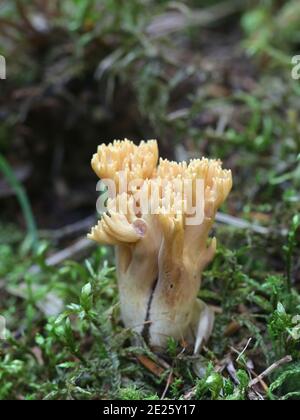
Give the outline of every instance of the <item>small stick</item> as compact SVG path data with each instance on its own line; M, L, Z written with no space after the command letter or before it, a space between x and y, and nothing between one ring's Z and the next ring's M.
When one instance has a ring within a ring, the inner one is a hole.
M245 347L242 352L241 352L236 360L238 362L245 353L249 346L252 340L252 338L249 338L249 339Z
M264 378L270 375L270 374L281 366L285 364L287 364L293 361L292 357L290 356L286 356L273 364L263 372L256 378L252 380L249 384L249 387L252 387L256 385L261 382Z
M163 393L161 397L161 400L164 400L168 391L169 388L173 381L173 370L171 370L168 376L168 380L167 381L166 386Z
M164 374L165 370L160 366L148 357L143 355L139 355L138 357L137 355L137 359L140 363L142 365L149 371L159 378Z
M95 223L96 217L93 215L69 225L67 225L59 229L41 231L41 235L46 237L50 237L52 239L59 240L68 237L76 235L87 230Z
M96 245L90 240L86 238L82 238L70 246L54 254L45 260L46 266L53 267L58 265L65 261L73 258L77 258L88 251L88 250ZM33 265L28 271L28 273L33 275L41 273L41 268L37 265ZM0 279L0 289L3 289L6 285L5 279Z
M256 372L251 371L251 373L256 377L254 378L258 379L260 384L265 392L266 393L268 392L269 388L268 386L263 379L257 377L259 376L255 373ZM256 389L255 391L257 392Z
M232 216L222 213L218 212L216 216L216 220L217 222L232 226L236 228L245 229L249 229L256 233L263 235L268 235L271 231L271 229L260 225L243 220L243 219ZM288 232L288 230L286 229L282 229L279 231L282 236L286 236Z
M72 245L68 247L49 257L46 261L46 265L51 267L56 266L60 264L66 260L71 259L77 257L91 248L94 247L94 243L90 240L86 238L82 238L76 242ZM35 265L29 269L29 274L38 274L41 270L39 266Z
M266 385L263 380L266 376L268 376L274 371L281 366L285 364L287 364L293 361L292 357L291 356L287 356L271 365L270 367L263 372L249 383L249 388L251 388L259 383L261 384L264 389L265 390L269 388ZM194 387L188 392L183 396L184 400L189 400L193 398L195 396L196 388Z

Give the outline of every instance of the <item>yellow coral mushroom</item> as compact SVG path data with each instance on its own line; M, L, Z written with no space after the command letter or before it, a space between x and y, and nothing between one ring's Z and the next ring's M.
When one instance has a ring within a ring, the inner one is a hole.
M118 175L122 172L126 174L128 183L136 181L135 188L128 187L125 192L120 192L117 187L117 196L108 200L107 209L98 224L92 230L88 238L102 244L116 246L116 260L122 318L125 326L142 335L152 348L161 350L165 348L169 337L193 346L195 354L199 352L203 343L208 340L213 326L214 316L210 308L197 298L201 282L201 274L214 257L217 244L215 237L209 243L209 235L218 209L226 199L232 187L232 172L222 169L222 163L218 160L199 159L178 163L160 159L159 163L157 141L141 142L139 146L127 140L99 146L97 154L93 156L92 167L99 178L112 179L119 186ZM203 214L197 223L188 223L201 207L196 207L202 202ZM197 189L199 181L202 188Z
M100 179L112 179L118 184L119 181L118 176L121 172L125 173L129 181L137 179L145 179L151 177L156 168L158 160L158 150L157 141L153 140L146 142L141 142L139 146L137 146L132 142L127 139L123 141L115 141L107 145L104 144L99 146L97 152L93 157L91 166Z

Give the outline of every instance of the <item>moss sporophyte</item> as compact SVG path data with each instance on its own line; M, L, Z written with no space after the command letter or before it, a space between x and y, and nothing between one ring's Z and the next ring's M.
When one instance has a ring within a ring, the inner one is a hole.
M115 188L109 191L105 209L99 222L91 231L89 238L101 244L115 246L117 271L122 317L125 326L142 336L154 350L164 350L170 337L193 349L194 353L198 353L211 334L214 322L214 312L197 297L201 283L201 274L214 257L217 245L216 238L208 239L218 209L226 199L232 187L232 171L222 169L222 163L218 160L198 159L180 163L163 160L158 161L158 147L156 141L141 142L138 146L127 140L100 146L92 161L92 167L99 178L113 181ZM119 176L122 171L129 183L126 191L121 189Z

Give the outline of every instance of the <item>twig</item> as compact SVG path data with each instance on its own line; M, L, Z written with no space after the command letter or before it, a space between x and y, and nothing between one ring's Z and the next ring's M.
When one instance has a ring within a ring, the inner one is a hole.
M218 212L216 216L216 221L225 224L230 225L236 228L245 229L249 229L255 232L263 235L267 235L269 233L269 229L253 223L243 220L243 219L232 216L222 213Z
M167 381L166 386L161 397L161 400L164 400L168 391L169 388L173 381L173 370L171 370L168 376L168 377Z
M73 259L80 256L84 253L91 248L95 246L93 242L86 238L82 238L76 242L72 245L68 247L49 257L46 261L46 265L50 267L56 266L69 259ZM41 270L40 266L35 265L29 269L29 274L38 274Z
M259 383L261 383L264 389L266 390L266 385L263 380L265 377L270 375L270 374L281 366L285 364L287 364L293 361L292 357L290 356L286 356L277 362L273 364L267 369L262 373L250 382L248 387L251 388ZM183 396L184 400L190 400L195 397L196 389L196 387L194 387ZM263 399L261 396L260 397Z
M285 357L281 359L273 364L263 372L256 378L252 380L249 384L249 386L250 388L256 385L261 382L264 378L270 375L270 374L281 366L285 364L291 363L293 360L291 356L285 356Z
M148 357L144 355L139 355L138 354L137 359L141 365L142 365L149 371L159 378L164 374L165 370L160 366Z
M238 362L240 360L247 350L252 340L252 338L249 338L249 339L245 347L242 352L241 352L236 360Z
M80 256L84 253L89 249L94 246L93 242L85 238L83 238L78 241L69 247L53 255L46 260L46 265L50 267L59 265L59 264L68 259L73 259ZM63 307L63 300L54 293L51 292L46 295L44 299L37 303L37 307L47 316L56 316L62 311ZM26 298L26 293L24 292L27 288L26 282L23 282L18 285L18 288L14 288L8 287L7 289L8 293L23 299ZM37 265L33 265L28 271L29 274L37 274L41 272L41 268ZM0 279L0 289L6 288L6 283L5 279ZM34 291L38 287L34 285L32 287Z
M260 378L258 379L261 386L265 393L268 393L269 388L265 381ZM253 370L249 371L256 377L254 378L258 378L258 376ZM255 389L256 394L257 393L257 389Z
M84 219L69 225L63 227L59 229L41 231L40 233L42 237L50 237L51 239L58 240L64 239L68 237L76 235L83 232L87 230L95 223L96 217L93 215L86 218Z
M62 299L54 292L48 292L43 298L36 303L37 308L45 315L49 317L52 316L58 316L62 311L64 307L64 303ZM6 290L10 295L17 297L21 299L28 299L28 285L24 282L23 282L17 286L19 287L12 287L8 286ZM34 293L40 291L40 287L36 285L31 285L31 291Z
M236 228L245 229L249 229L256 233L264 235L266 235L270 234L271 230L270 228L265 227L243 220L243 219L232 216L222 213L218 212L216 216L216 221L220 223L226 224L232 226ZM288 234L288 230L287 229L283 229L279 231L282 236L286 236Z

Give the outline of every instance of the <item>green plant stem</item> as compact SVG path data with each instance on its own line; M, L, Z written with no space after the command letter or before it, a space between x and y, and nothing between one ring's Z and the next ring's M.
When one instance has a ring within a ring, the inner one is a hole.
M4 157L0 153L0 171L3 173L9 184L14 191L20 204L27 226L28 236L30 238L31 244L34 248L36 246L38 239L38 234L36 225L32 209L25 190L14 174L13 170L10 165Z

